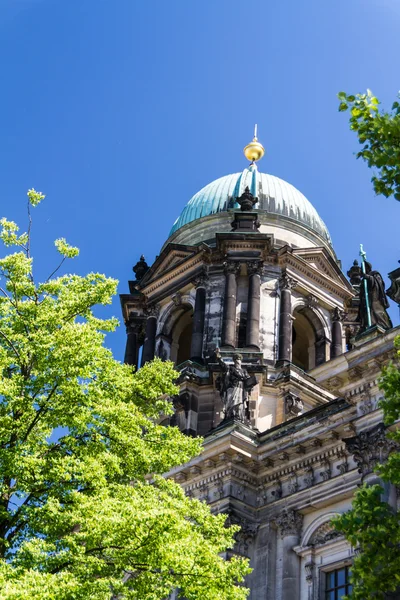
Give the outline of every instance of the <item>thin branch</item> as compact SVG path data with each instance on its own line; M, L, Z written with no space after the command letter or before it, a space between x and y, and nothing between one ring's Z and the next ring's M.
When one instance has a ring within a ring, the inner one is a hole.
M33 420L29 426L23 438L22 439L22 443L26 442L27 439L29 435L41 417L42 416L47 412L48 409L49 408L43 405L39 409L36 413L36 414ZM57 383L52 389L45 400L47 404L51 398L54 394L58 387Z
M46 282L48 282L58 270L59 270L66 259L66 257L63 257L62 261L60 263L54 271L50 274L46 280Z
M0 330L0 334L6 341L12 349L19 360L21 361L21 358L19 353L10 339Z

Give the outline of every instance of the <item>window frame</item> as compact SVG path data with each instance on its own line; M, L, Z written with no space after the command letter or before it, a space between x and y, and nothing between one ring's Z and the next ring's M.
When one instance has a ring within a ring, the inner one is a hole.
M347 568L348 582L345 586L330 588L329 592L330 591L335 591L339 589L345 589L345 593L347 594L346 589L347 587L351 586L350 579L350 575L348 572L351 568L353 564L353 560L342 560L321 566L319 570L319 598L322 600L326 600L327 596L327 575L332 572L342 570L340 569Z

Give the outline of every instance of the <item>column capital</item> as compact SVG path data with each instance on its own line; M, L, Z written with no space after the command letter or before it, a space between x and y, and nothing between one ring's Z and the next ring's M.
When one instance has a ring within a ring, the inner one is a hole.
M296 536L300 535L302 527L303 519L303 515L292 509L289 509L282 512L276 520L276 523L279 527L282 538L288 536Z
M142 333L143 329L143 319L139 320L141 321L137 321L129 320L126 324L126 332L128 335L131 334L136 334L138 335Z
M228 260L223 263L224 269L225 274L233 274L238 277L240 270L241 266L240 262L232 261Z
M395 441L391 440L386 437L386 429L385 424L381 423L371 429L363 431L351 438L343 438L348 452L353 455L354 459L357 464L359 474L366 475L371 473L378 464L385 462L392 451L400 449L398 445Z
M250 261L246 262L247 270L248 275L260 275L262 274L263 266L263 262L258 260L254 260L256 261Z
M282 276L278 279L278 283L280 290L290 290L294 288L297 284L298 282L285 273L281 275Z
M331 318L333 322L342 322L346 319L347 313L343 310L337 307L335 307L331 312Z
M159 307L156 305L149 305L145 307L144 312L145 317L149 318L151 317L158 318L160 311Z
M204 269L198 273L193 279L193 283L196 289L200 287L206 288L208 281L208 275L205 269Z

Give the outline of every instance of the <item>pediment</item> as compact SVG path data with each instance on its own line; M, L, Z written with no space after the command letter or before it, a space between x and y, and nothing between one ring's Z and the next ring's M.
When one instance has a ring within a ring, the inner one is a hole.
M307 249L294 249L292 255L300 259L306 263L308 267L320 275L345 288L353 295L354 291L351 285L343 273L338 263L330 256L328 254L324 248L311 248Z
M141 281L140 284L140 288L144 287L154 280L164 275L199 252L200 251L199 247L174 244L169 244L156 259Z

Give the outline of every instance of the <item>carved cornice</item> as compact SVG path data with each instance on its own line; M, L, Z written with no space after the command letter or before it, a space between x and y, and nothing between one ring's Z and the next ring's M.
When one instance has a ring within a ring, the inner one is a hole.
M276 520L276 523L279 527L282 538L288 536L299 536L301 532L303 520L303 515L294 510L289 509L282 512Z
M386 461L390 453L399 448L396 443L386 437L386 429L383 422L371 429L364 431L353 437L344 439L348 452L352 454L357 464L359 473L365 475L372 472L377 465Z

